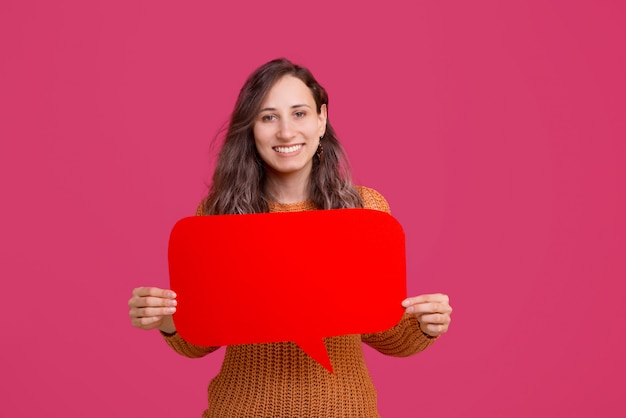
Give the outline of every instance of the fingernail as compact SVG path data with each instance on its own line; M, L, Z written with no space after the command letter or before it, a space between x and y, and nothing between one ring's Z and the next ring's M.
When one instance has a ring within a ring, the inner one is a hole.
M168 306L175 306L177 305L177 301L172 299L173 300L169 300L168 302Z
M176 308L172 307L168 307L170 308L166 308L166 313L171 314L175 312L176 310Z
M410 308L409 306L406 310L407 313L413 313L414 309L412 306Z
M176 296L177 296L175 292L170 291L168 294L168 297L174 299L172 298L176 298Z
M404 300L403 302L402 300L402 306L407 307L409 305L409 301L408 300Z

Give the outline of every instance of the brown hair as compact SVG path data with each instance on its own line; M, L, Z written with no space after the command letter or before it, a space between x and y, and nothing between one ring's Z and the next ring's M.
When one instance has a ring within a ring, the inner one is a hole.
M240 214L269 212L268 197L265 191L265 167L256 149L253 132L253 127L263 101L271 88L278 80L287 75L299 78L310 90L315 101L318 115L323 104L328 105L328 96L325 90L315 79L309 70L283 58L271 61L260 67L251 74L241 89L227 128L225 139L219 154L208 195L204 202L204 214ZM344 151L335 134L334 130L327 118L326 129L322 142L323 150L322 157L315 156L309 182L309 197L318 209L332 209L362 207L362 201L351 180L349 165Z

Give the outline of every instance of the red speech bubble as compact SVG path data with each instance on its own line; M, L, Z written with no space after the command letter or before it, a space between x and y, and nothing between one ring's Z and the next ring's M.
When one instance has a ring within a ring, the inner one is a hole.
M390 328L399 322L403 313L400 303L406 296L406 272L404 235L401 225L388 213L367 209L342 209L317 211L239 215L197 216L182 219L175 224L170 236L168 253L171 289L177 293L178 306L174 318L177 329L182 337L194 344L209 346L293 341L310 356L332 372L332 367L322 338L350 334L379 332Z

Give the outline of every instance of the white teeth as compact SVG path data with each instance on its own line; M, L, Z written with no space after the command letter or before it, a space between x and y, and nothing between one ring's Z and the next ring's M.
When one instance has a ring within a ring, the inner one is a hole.
M285 147L274 147L273 149L278 152L281 153L289 153L294 152L298 150L303 146L301 145L293 145L295 146Z

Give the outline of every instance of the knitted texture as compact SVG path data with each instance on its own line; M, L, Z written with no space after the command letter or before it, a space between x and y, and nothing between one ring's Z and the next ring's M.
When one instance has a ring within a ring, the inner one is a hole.
M367 418L378 417L376 392L366 366L362 350L362 341L385 355L398 356L407 356L424 350L437 339L426 337L421 331L415 316L405 314L397 325L384 332L360 335L347 335L323 339L334 370L333 375L312 359L292 342L235 345L226 347L226 352L221 371L209 384L208 393L209 408L203 413L203 417L272 417ZM176 334L169 336L164 335L165 341L177 352L188 357L201 357L219 348L197 346L189 343ZM373 189L358 187L365 208L389 212L389 207L385 199ZM315 210L314 203L308 201L294 204L270 203L270 212L289 212Z

